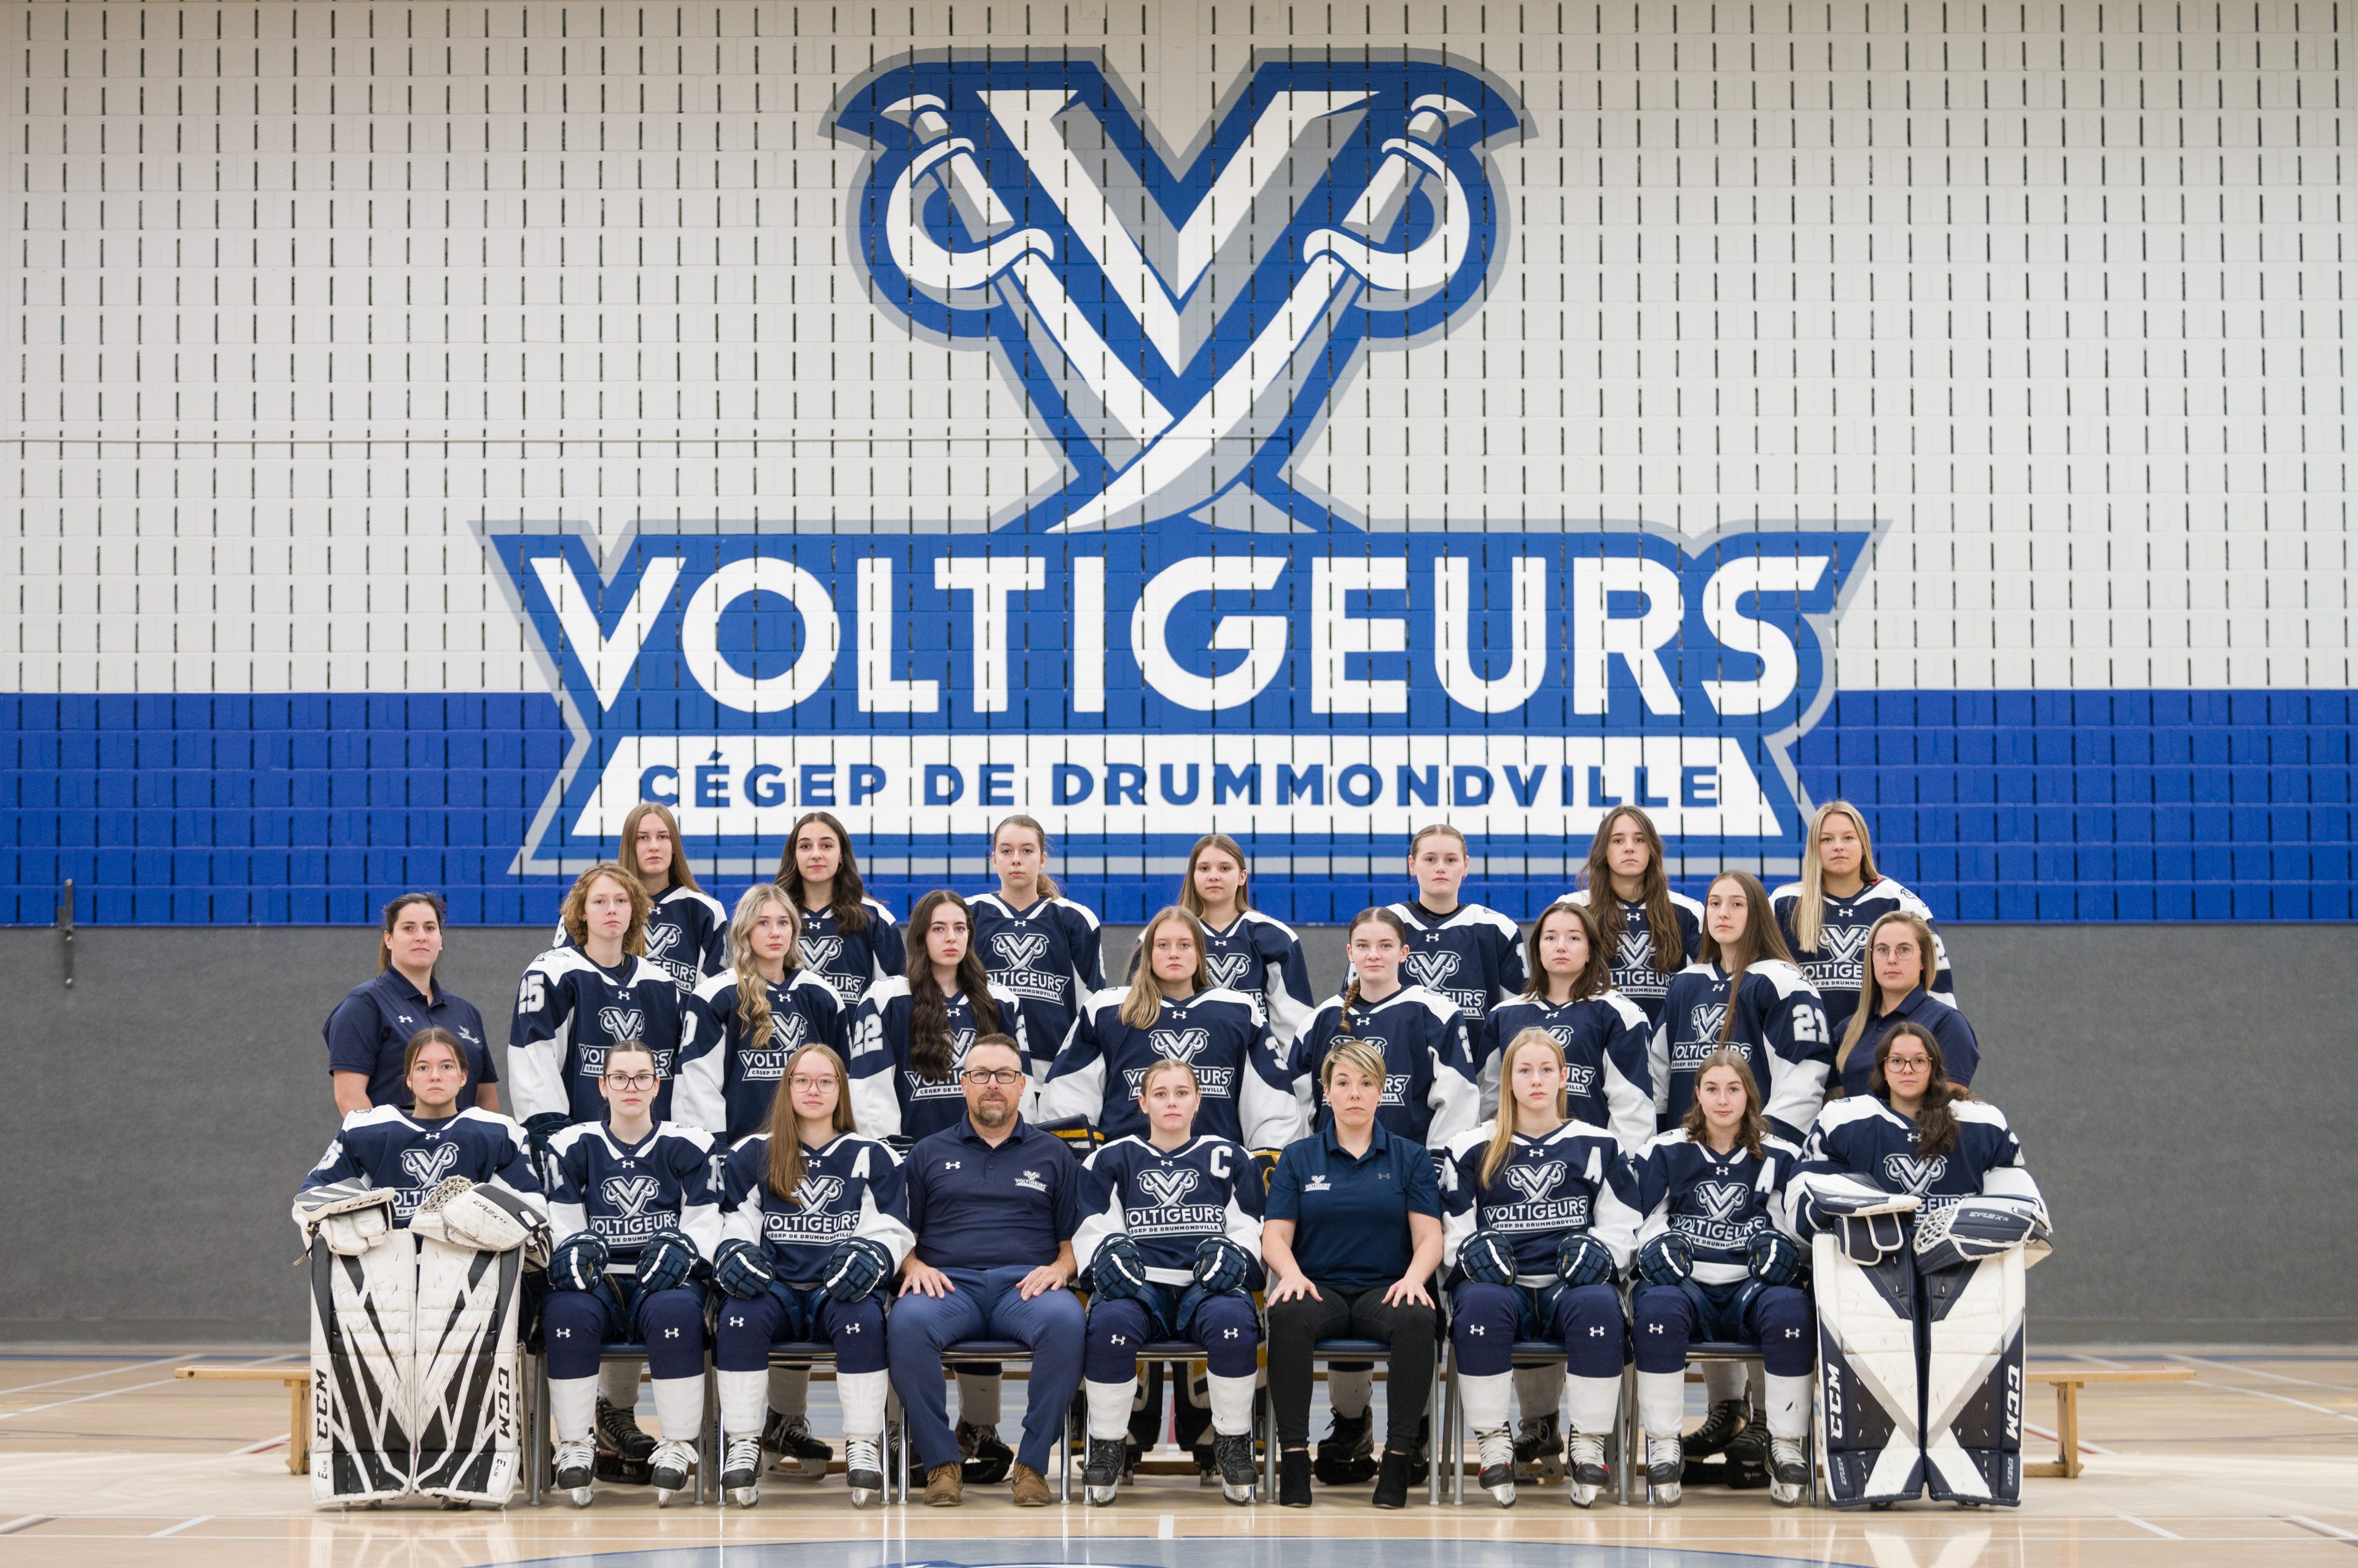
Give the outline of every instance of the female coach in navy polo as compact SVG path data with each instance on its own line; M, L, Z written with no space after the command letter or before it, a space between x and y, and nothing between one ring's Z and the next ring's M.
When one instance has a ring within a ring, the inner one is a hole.
M1326 1130L1287 1146L1271 1178L1263 1232L1263 1259L1271 1284L1266 1296L1271 1398L1281 1446L1280 1504L1304 1508L1312 1503L1312 1470L1308 1442L1314 1346L1322 1338L1353 1336L1382 1340L1390 1346L1387 1439L1371 1502L1379 1508L1404 1508L1412 1458L1433 1372L1436 1313L1429 1286L1443 1249L1440 1195L1431 1156L1422 1145L1388 1132L1376 1119L1385 1087L1386 1060L1374 1044L1345 1035L1329 1047L1319 1075L1332 1119Z
M386 1105L407 1110L414 1098L402 1073L406 1049L412 1037L427 1027L442 1027L464 1044L466 1077L456 1104L497 1112L497 1074L489 1054L481 1016L474 1005L438 984L436 972L443 948L444 903L433 892L415 892L398 894L384 906L376 977L351 990L323 1023L335 1104L342 1115Z

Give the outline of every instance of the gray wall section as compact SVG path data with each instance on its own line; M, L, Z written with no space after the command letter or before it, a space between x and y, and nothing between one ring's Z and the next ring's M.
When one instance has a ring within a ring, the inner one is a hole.
M1988 1056L1979 1088L2013 1119L2058 1220L2058 1251L2031 1276L2034 1335L2042 1341L2342 1341L2358 1339L2346 1216L2358 1189L2338 1090L2358 1036L2358 929L2342 925L1956 927L1946 933L1965 1004ZM307 1330L287 1200L334 1127L319 1026L340 996L373 968L372 930L84 928L75 940L76 985L66 989L57 932L0 929L0 1002L15 1091L0 1096L0 1188L20 1217L0 1286L0 1339L294 1340ZM537 930L456 930L445 973L503 1037L514 977L545 939ZM1314 976L1340 973L1340 934L1305 931ZM1132 936L1118 932L1107 951L1125 956Z

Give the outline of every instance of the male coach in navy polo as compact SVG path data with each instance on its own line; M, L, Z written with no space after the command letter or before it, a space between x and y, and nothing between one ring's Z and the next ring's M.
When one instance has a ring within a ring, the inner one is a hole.
M1085 1312L1069 1287L1077 1271L1072 1240L1082 1217L1080 1169L1059 1139L1025 1122L1017 1110L1026 1078L1014 1040L1001 1034L976 1038L962 1060L961 1087L968 1111L963 1121L915 1142L905 1162L908 1217L917 1243L903 1265L901 1292L887 1324L890 1368L926 1475L925 1503L955 1507L961 1499L961 1454L947 1415L942 1351L955 1343L988 1338L1018 1341L1032 1351L1025 1421L1011 1478L1014 1503L1030 1508L1053 1502L1044 1472L1083 1377Z

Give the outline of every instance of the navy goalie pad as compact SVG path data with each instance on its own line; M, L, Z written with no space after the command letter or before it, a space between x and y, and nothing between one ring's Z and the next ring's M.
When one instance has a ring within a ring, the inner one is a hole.
M2041 1206L2028 1198L1972 1196L1923 1215L1914 1238L1918 1267L1928 1273L1992 1258L2019 1249L2025 1250L2024 1267L2032 1266L2049 1253L2051 1232Z
M1923 1377L1925 1473L1930 1494L1939 1500L2018 1507L2022 1472L2021 1445L2025 1390L2025 1248L2016 1244L1990 1258L1923 1274L1926 1354Z
M1878 1262L1864 1265L1850 1258L1835 1233L1823 1230L1813 1240L1812 1271L1820 1346L1820 1432L1831 1503L1841 1508L1912 1499L1923 1491L1924 1465L1920 1417L1922 1387L1917 1356L1913 1256L1904 1249L1894 1250Z

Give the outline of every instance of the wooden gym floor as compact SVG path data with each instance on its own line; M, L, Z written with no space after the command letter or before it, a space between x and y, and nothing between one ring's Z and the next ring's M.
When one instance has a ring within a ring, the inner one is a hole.
M451 1514L416 1509L319 1513L286 1466L287 1397L277 1382L178 1381L173 1368L189 1364L297 1366L297 1351L0 1346L0 1563L114 1568L462 1568L480 1563L634 1554L633 1568L830 1568L836 1564L1085 1563L1193 1568L1486 1568L1838 1563L1886 1568L2097 1568L2260 1563L2271 1568L2358 1568L2358 1350L2196 1348L2044 1352L2032 1366L2184 1366L2192 1382L2089 1387L2082 1405L2082 1477L2030 1481L2020 1510L1968 1512L1929 1505L1865 1514L1774 1509L1762 1494L1693 1487L1676 1511L1604 1504L1585 1514L1533 1487L1509 1511L1472 1492L1466 1506L1377 1513L1358 1491L1325 1493L1311 1511L1231 1508L1185 1476L1142 1478L1111 1509L1013 1509L1001 1487L970 1492L965 1508L850 1510L839 1485L768 1476L758 1509L655 1509L647 1491L608 1487L587 1512L561 1506ZM2035 1458L2052 1458L2051 1397L2040 1389L2033 1406ZM814 1425L824 1436L836 1430L827 1386L813 1388Z

